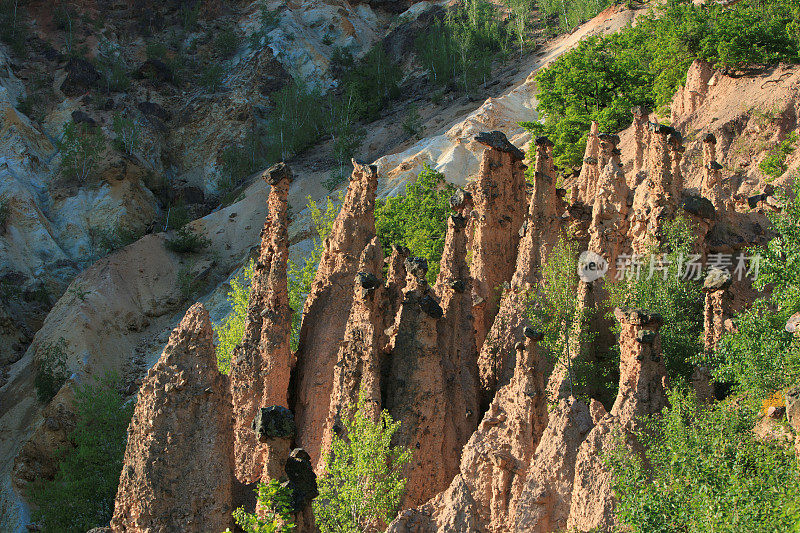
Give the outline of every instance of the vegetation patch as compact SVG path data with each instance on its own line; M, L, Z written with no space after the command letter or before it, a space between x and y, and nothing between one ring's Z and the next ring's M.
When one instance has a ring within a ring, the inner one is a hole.
M797 133L793 131L787 136L785 140L777 144L767 155L762 161L759 166L760 170L765 174L771 178L778 178L788 170L786 162L786 158L795 151L796 145L798 138Z

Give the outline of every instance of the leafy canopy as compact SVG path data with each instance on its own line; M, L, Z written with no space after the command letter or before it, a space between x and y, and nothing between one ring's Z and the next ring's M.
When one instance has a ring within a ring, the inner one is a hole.
M82 533L93 528L107 524L111 520L127 439L127 429L133 413L134 402L126 403L123 395L119 392L120 380L118 376L110 374L92 383L81 386L76 392L76 427L69 437L74 447L59 450L58 472L53 480L39 479L33 483L30 493L32 502L36 507L33 520L42 525L42 531L58 533L71 532Z
M316 523L323 533L357 533L383 531L388 523L394 518L405 490L405 481L402 471L411 458L411 452L408 448L391 444L392 437L400 426L400 422L395 422L384 409L376 422L369 413L367 402L361 394L357 406L350 406L350 415L342 417L346 438L334 435L331 453L328 457L324 475L318 479L319 495L313 502Z
M447 219L451 212L449 200L455 190L454 186L445 182L444 175L425 165L415 182L407 186L403 194L393 198L379 199L375 211L376 231L386 256L390 254L392 244L402 245L409 248L413 256L423 257L428 260L429 269L427 277L432 284L437 277L447 229Z
M677 389L670 394L670 406L660 416L649 420L644 431L637 435L646 450L644 460L621 445L609 453L604 458L614 473L613 488L618 498L617 514L626 531L634 533L710 532L714 533L796 531L800 521L797 504L799 473L792 452L778 445L764 443L757 440L752 431L756 418L755 413L731 401L705 408L699 417L693 394Z

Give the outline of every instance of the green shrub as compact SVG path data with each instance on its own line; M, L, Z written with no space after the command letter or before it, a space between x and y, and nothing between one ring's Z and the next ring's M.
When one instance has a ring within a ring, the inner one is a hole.
M437 277L447 229L447 220L451 212L449 200L455 189L452 185L446 183L442 174L430 168L426 165L415 182L408 185L404 193L394 198L379 199L376 206L375 219L377 234L387 257L391 252L391 245L396 244L408 247L412 255L427 258L429 267L427 278L432 284Z
M89 234L92 245L96 253L100 255L105 255L129 245L136 241L142 236L143 232L138 232L132 229L110 226L90 227Z
M277 480L271 480L267 483L261 481L256 489L258 505L265 517L261 518L255 514L248 513L242 508L235 510L233 515L237 525L243 529L245 533L288 533L295 530L295 525L293 521L291 504L292 496L291 488L282 486ZM231 533L228 528L225 533Z
M793 197L780 189L776 194L785 205L781 213L769 215L776 235L765 248L748 250L748 255L760 255L757 280L753 283L757 290L772 289L755 301L751 308L734 318L736 331L723 336L717 351L709 362L718 381L725 382L734 382L741 391L752 393L756 398L765 398L774 392L795 384L800 380L800 346L785 329L786 322L793 314L800 311L800 193L800 188L795 183Z
M57 342L49 344L36 352L36 374L34 380L38 400L42 403L47 403L54 397L66 381L69 376L67 369L67 345L66 340L62 337Z
M125 63L119 46L112 43L106 39L101 39L98 45L96 61L99 70L105 80L108 90L122 92L126 91L130 85L130 79L127 72Z
M227 295L227 300L231 308L230 313L213 327L217 337L216 353L218 368L222 374L230 374L230 365L232 353L235 347L241 342L244 331L250 296L250 286L254 269L254 264L252 260L243 270L240 275L231 279L230 284L230 289Z
M299 266L290 259L288 263L288 287L290 307L293 311L290 344L293 351L297 349L299 338L299 332L305 300L311 288L324 248L324 243L329 234L343 200L343 193L338 196L338 202L334 202L329 196L326 200L325 206L321 207L309 196L307 205L312 221L312 229L316 235L312 237L312 250Z
M170 206L167 213L166 230L173 230L181 228L191 222L191 216L189 208L183 199L181 197Z
M577 343L581 344L588 340L587 321L587 312L580 306L576 296L578 285L578 262L579 254L577 242L569 236L562 235L542 269L542 283L527 294L526 314L531 326L544 335L540 344L549 358L567 371L567 376L570 387L570 395L583 398L586 394L587 374L582 366L576 367L576 363L582 365L578 353L570 353L570 348ZM580 332L582 338L576 339L576 332Z
M139 148L140 142L140 130L138 125L134 120L119 113L115 113L113 116L112 128L116 136L114 140L114 144L117 149L123 152L131 155Z
M207 65L203 68L200 78L200 84L212 92L216 92L221 87L224 75L224 70L221 64L213 64Z
M439 86L455 85L460 90L466 92L472 91L477 85L484 84L490 76L492 64L495 59L504 57L508 53L510 40L507 29L494 5L484 0L467 0L449 10L445 19L434 24L430 30L418 36L415 41L415 47L418 58L434 83Z
M196 277L193 271L193 266L190 262L190 264L182 266L177 273L178 286L184 300L189 300L203 288L203 281Z
M408 114L402 125L403 132L410 137L421 138L425 126L422 123L422 119L416 106L412 105L409 109Z
M714 2L703 5L677 0L659 5L637 19L637 25L603 37L589 37L537 74L539 113L545 119L543 124L528 124L536 134L547 134L555 144L554 156L559 166L578 166L582 160L587 134L592 120L598 121L601 131L619 131L631 123L630 107L637 105L666 109L677 88L685 83L688 68L696 57L727 68L742 68L752 65L774 64L780 61L797 62L800 58L800 40L798 36L800 5L790 0L768 2L745 0L733 6L723 7Z
M227 59L234 55L238 46L238 38L233 27L226 27L217 34L214 43L218 54L222 57Z
M270 95L274 107L267 120L267 128L266 137L269 147L265 158L269 163L287 159L315 143L325 131L326 117L326 111L320 103L323 99L318 89L310 89L301 83L293 82L288 84L280 90Z
M610 0L537 0L537 5L549 24L555 19L556 23L552 26L561 31L570 31L580 24L593 17L603 9L613 2Z
M203 235L195 231L188 223L177 230L173 238L165 240L165 246L167 249L177 253L194 253L211 245L211 241Z
M680 215L666 224L663 244L654 247L649 254L641 258L641 275L633 275L620 282L605 284L610 296L611 307L633 307L661 314L664 320L660 333L665 364L671 381L688 380L703 349L702 338L704 323L703 315L704 299L700 281L688 279L678 273L679 266L686 272L686 263L692 254L693 244L697 238L697 230L684 216ZM651 257L659 267L658 258L666 271L655 271L650 277L650 263ZM616 369L619 364L619 346L615 345L612 350L616 357L609 363ZM615 331L619 332L619 325L615 320Z
M411 459L411 452L408 448L391 445L391 439L400 426L400 422L395 422L385 409L376 422L368 414L366 400L360 395L358 405L349 407L350 414L343 417L346 439L334 434L330 454L327 458L323 476L318 479L319 495L313 502L316 523L322 533L374 531L382 531L395 516L405 489L405 480L402 473L405 466Z
M147 43L145 50L147 59L154 60L159 60L163 61L166 60L168 49L164 43L159 41Z
M0 39L9 46L16 55L20 56L24 56L26 52L26 43L30 33L28 27L27 18L23 10L19 0L0 0Z
M356 116L362 120L371 121L377 119L381 114L389 101L400 96L400 89L399 84L403 77L402 69L387 55L382 45L377 44L353 67L346 71L343 76L344 92L343 100L348 100Z
M30 491L31 502L36 506L33 514L34 522L41 524L43 532L84 532L95 527L106 525L110 521L122 467L127 437L127 429L133 412L134 402L127 402L119 391L120 381L117 375L107 375L93 383L83 385L76 392L76 426L69 439L74 446L60 452L58 471L53 480L39 479L32 483Z
M534 0L503 0L510 13L510 22L522 53L523 52L527 34L528 23L534 8Z
M768 176L772 178L779 178L788 168L786 163L786 159L790 154L794 152L798 137L797 133L793 131L788 135L784 141L778 144L773 148L759 165L760 170Z
M797 465L792 453L781 446L758 441L752 431L756 416L739 402L728 402L698 411L691 393L676 391L670 394L670 408L665 409L662 417L649 419L646 430L638 436L645 449L645 460L631 453L622 446L605 455L605 460L614 472L613 487L619 500L616 511L624 530L633 533L684 532L688 531L713 533L796 531L800 521L797 505L799 476Z
M99 130L86 124L80 124L70 121L65 125L59 146L61 153L60 171L64 177L82 184L86 182L91 175L97 168L100 157L105 149L105 139Z
M10 204L10 199L0 198L0 232L4 232L6 230L8 221L10 217L10 211L11 213Z
M179 14L181 27L187 32L191 32L196 28L203 6L203 2L198 2L193 6L188 3L181 6Z

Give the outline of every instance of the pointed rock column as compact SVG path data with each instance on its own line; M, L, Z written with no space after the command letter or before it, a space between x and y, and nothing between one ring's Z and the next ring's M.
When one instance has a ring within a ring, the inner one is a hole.
M334 370L332 391L329 411L322 438L322 450L317 470L323 469L334 435L344 436L343 417L352 416L351 409L358 403L359 393L363 394L372 417L377 423L381 410L381 361L385 342L383 309L385 302L384 287L379 278L383 263L383 252L376 236L363 251L355 279L353 304Z
M628 201L629 191L623 170L620 165L619 154L614 143L611 148L612 156L608 164L603 170L599 182L593 206L592 221L589 230L590 237L589 246L590 250L602 256L608 261L609 269L606 275L606 279L613 279L616 274L616 259L624 250L627 239L628 223L627 217L629 210Z
M396 442L410 447L414 455L406 469L406 492L403 507L418 505L445 488L457 471L458 457L452 454L455 433L448 415L448 403L443 374L442 355L439 350L437 337L438 321L443 317L443 312L426 281L427 261L423 258L410 258L405 261L408 278L403 300L395 324L391 327L389 343L391 366L386 388L386 407L394 419L402 423L394 438Z
M567 530L588 531L594 529L610 532L616 524L615 510L616 500L611 486L612 474L603 462L603 454L621 443L626 444L632 454L639 447L632 432L641 429L642 419L658 413L668 404L666 393L666 369L662 357L659 330L662 323L661 315L652 315L639 310L617 309L614 314L621 326L620 335L620 382L618 394L611 412L607 415L599 402L593 402L593 414L596 424L580 448L576 462L570 514L567 524Z
M636 186L641 180L637 178L641 172L645 170L645 165L646 161L645 156L648 138L648 121L650 113L649 109L639 106L635 106L631 110L633 116L634 136L634 151L633 174L628 178L632 181L628 185Z
M671 192L676 201L680 201L684 188L684 184L681 163L685 149L683 145L683 136L675 129L668 137L671 160L672 187Z
M291 169L282 162L265 171L264 178L271 186L268 201L268 217L261 235L262 240L259 257L254 266L247 314L242 341L232 353L230 382L234 416L236 475L242 483L251 483L260 479L267 448L257 441L251 427L259 407L273 405L288 406L287 396L294 359L290 351L291 313L289 306L287 279L288 237L287 196L292 180Z
M585 204L592 205L594 198L595 189L600 172L600 152L599 129L597 122L593 121L589 133L581 170L578 180L578 199Z
M729 272L716 269L712 269L707 273L703 286L703 290L705 298L704 309L704 348L706 353L710 354L716 351L718 343L727 330L726 323L732 316L731 307L731 295L729 289L732 283L732 278ZM699 404L711 402L714 398L714 390L710 372L707 368L700 366L695 369L691 380Z
M730 191L727 190L723 182L721 171L723 167L716 161L716 146L717 142L716 138L713 134L709 133L703 137L703 161L704 165L703 180L701 190L702 196L710 200L716 210L722 214L726 208L725 202L731 199Z
M636 189L633 202L631 221L631 232L633 253L642 254L649 252L651 247L661 239L661 233L666 222L673 218L677 210L677 199L674 194L675 188L673 184L673 157L670 148L669 136L675 132L671 127L651 123L649 127L650 139L648 154L648 175Z
M562 233L560 215L563 206L557 195L552 154L553 143L545 137L535 139L536 155L533 190L526 220L521 231L524 232L519 247L515 271L511 283L511 287L501 303L501 308L480 351L478 363L482 394L482 404L486 407L497 390L512 377L514 366L514 345L522 340L522 328L526 320L527 291L537 283L542 267Z
M173 531L190 532L223 531L232 524L233 446L232 415L226 377L218 372L210 317L200 303L191 307L171 335L166 348L157 362L149 371L139 392L137 403L128 431L128 440L111 525L111 530L128 532Z
M397 533L416 530L413 524L424 524L420 531L485 531L500 532L509 531L509 525L513 523L516 506L537 446L548 421L547 399L544 390L542 362L539 358L537 344L542 335L526 327L526 342L517 344L516 368L512 380L500 390L480 425L464 448L459 475L453 480L448 490L418 509L401 514L388 530ZM453 520L471 524L471 529L454 528Z
M455 432L453 448L449 453L459 457L462 448L476 428L479 420L477 351L472 317L471 278L466 259L467 247L467 219L457 213L448 219L448 230L435 289L445 316L438 323L437 340L442 359L446 391L450 401L447 405Z
M503 133L497 131L489 133L482 133L474 137L476 141L490 148L484 151L479 175L472 194L477 218L474 222L473 251L471 269L473 281L473 296L476 337L476 345L481 346L499 308L503 285L511 280L520 238L519 232L525 215L526 192L523 160L524 154L506 139Z
M334 371L339 347L344 336L353 300L353 280L358 271L361 252L375 236L374 211L377 186L377 167L353 161L354 169L342 207L333 224L325 245L311 290L306 300L300 333L296 367L292 375L293 405L288 406L294 410L298 430L297 443L305 448L314 464L319 464L322 437L330 406Z

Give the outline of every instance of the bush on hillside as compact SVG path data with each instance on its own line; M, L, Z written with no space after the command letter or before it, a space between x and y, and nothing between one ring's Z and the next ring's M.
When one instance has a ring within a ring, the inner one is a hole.
M254 262L252 261L244 268L240 275L233 277L230 282L230 289L227 295L227 299L231 309L230 313L212 328L217 336L216 354L218 367L222 374L230 374L230 363L233 350L241 341L243 336L249 303L250 293L250 286L254 270Z
M37 394L38 400L42 403L47 403L54 397L66 381L68 377L67 366L67 345L65 340L62 336L57 342L49 344L37 351L35 359L36 363L36 374L34 380L34 384Z
M757 440L752 430L757 416L739 402L726 402L699 411L692 394L678 390L670 394L670 407L659 417L650 418L645 431L637 435L645 450L645 458L632 454L622 445L604 457L614 474L613 487L619 501L616 510L624 530L633 533L680 532L686 531L716 533L794 531L800 526L800 509L796 503L800 494L797 488L800 475L792 452L778 444L767 444Z
M259 482L257 490L257 506L261 515L247 513L242 506L232 513L237 525L246 533L288 533L295 530L292 514L292 489L281 485L278 481L273 479L268 482ZM225 533L231 533L229 528Z
M630 108L635 105L663 108L668 106L676 89L685 83L688 68L694 59L700 58L722 67L734 69L773 64L781 61L799 62L800 56L800 5L792 0L763 1L745 0L729 8L713 3L695 5L687 0L672 0L637 18L637 25L607 36L585 38L578 46L538 73L536 78L539 89L539 112L545 119L543 124L527 124L536 134L547 134L555 144L554 153L556 163L561 166L577 166L581 162L591 120L598 121L601 131L619 131L631 123Z
M376 231L387 258L391 254L391 244L403 245L409 248L413 256L423 257L428 260L429 269L427 277L430 283L434 282L439 272L439 264L443 251L447 228L447 220L452 211L450 207L449 200L455 189L453 185L446 183L444 175L426 166L413 183L408 184L404 193L394 198L380 199L376 202L375 217Z
M84 532L96 527L108 524L111 518L122 466L127 437L127 429L133 413L134 402L127 402L119 391L120 381L117 375L107 375L93 383L81 386L76 392L76 425L70 436L73 447L60 451L57 475L52 480L38 479L32 483L30 491L31 501L34 505L33 517L35 523L40 524L43 532Z
M174 237L165 241L165 246L167 249L177 253L194 253L211 245L211 241L203 235L195 231L190 225L186 224L176 231Z
M76 123L71 121L65 124L59 147L61 152L60 170L63 176L80 184L86 183L88 179L97 169L100 157L105 149L105 139L100 131L96 128L84 123Z
M407 447L391 445L392 438L400 426L400 422L395 422L386 410L382 411L379 420L375 421L369 414L364 396L360 395L356 406L350 406L348 414L342 417L346 439L334 434L330 452L323 470L324 474L318 478L319 495L313 502L315 520L322 533L336 533L344 531L383 531L396 514L405 490L406 481L403 477L403 469L411 458L411 452Z

